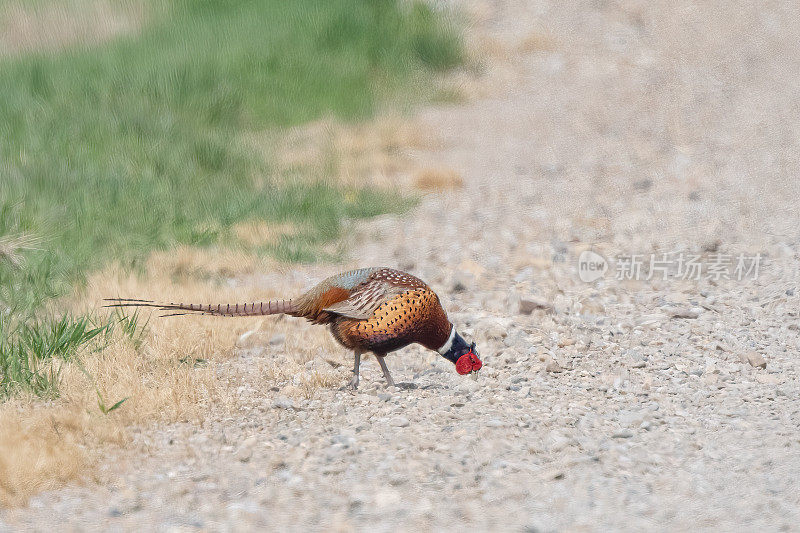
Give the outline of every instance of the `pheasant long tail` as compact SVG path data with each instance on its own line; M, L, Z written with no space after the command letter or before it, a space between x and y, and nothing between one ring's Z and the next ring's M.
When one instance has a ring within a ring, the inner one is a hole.
M296 309L291 300L277 300L262 302L227 304L202 304L180 303L160 303L148 300L119 298L105 299L109 303L103 307L145 307L156 308L167 313L160 316L176 316L190 314L198 314L230 317L259 316L277 314L292 314Z

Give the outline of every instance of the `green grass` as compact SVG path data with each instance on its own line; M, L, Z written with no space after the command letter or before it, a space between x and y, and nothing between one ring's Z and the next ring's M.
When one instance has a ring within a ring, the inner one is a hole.
M0 313L0 399L24 391L31 392L40 397L57 398L61 361L74 361L93 384L93 379L75 357L80 347L95 341L95 350L102 350L117 331L136 345L140 345L148 323L141 324L139 313L127 314L119 310L107 318L61 316L23 322L10 320ZM101 412L106 410L105 402L98 389Z
M60 367L54 359L63 361L70 360L76 353L80 346L91 341L100 334L108 330L111 322L104 326L93 326L88 318L74 318L67 315L57 319L10 325L9 320L0 315L0 397L7 396L20 391L29 391L40 396L49 397L57 397L57 387Z
M45 301L69 292L89 272L114 259L135 268L151 250L183 245L233 244L232 225L250 219L296 223L307 230L262 251L290 261L315 259L321 244L337 237L346 218L366 217L408 205L408 200L369 189L345 190L322 175L304 181L271 179L274 170L243 141L243 133L284 127L331 115L347 121L367 118L392 94L415 91L434 72L459 64L462 51L457 33L427 6L384 0L175 0L140 32L93 48L77 48L0 60L0 237L27 234L39 239L38 250L26 251L22 269L0 258L0 312L7 324L0 334L6 354L30 349L25 328L45 329L60 321L32 322Z

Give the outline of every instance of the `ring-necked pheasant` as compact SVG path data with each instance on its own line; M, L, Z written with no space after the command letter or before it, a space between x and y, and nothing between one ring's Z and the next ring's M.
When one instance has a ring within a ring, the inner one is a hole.
M468 344L457 332L441 305L437 294L421 280L407 273L384 267L373 267L344 272L326 279L300 297L294 299L243 304L162 304L147 300L114 298L109 307L145 306L167 311L178 311L163 316L193 313L231 317L282 314L305 318L316 324L329 324L332 334L339 343L355 352L353 375L350 385L354 388L358 387L360 359L364 352L370 351L375 354L389 386L394 385L383 357L390 353L415 342L437 352L454 364L458 373L463 375L478 371L482 366L474 343Z

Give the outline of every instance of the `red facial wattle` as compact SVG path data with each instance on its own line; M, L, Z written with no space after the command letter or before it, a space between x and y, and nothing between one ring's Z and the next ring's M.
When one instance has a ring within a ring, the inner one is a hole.
M461 375L465 375L473 372L477 372L482 367L482 363L478 357L471 351L470 351L460 357L456 363L456 371Z

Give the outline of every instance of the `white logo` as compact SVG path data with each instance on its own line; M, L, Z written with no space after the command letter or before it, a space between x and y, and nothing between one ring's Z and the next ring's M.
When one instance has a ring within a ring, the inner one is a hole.
M578 275L581 281L589 283L603 277L608 269L608 262L603 256L593 251L585 250L580 255L578 259Z

